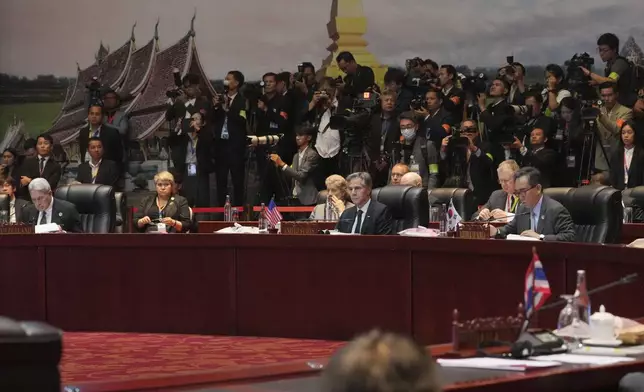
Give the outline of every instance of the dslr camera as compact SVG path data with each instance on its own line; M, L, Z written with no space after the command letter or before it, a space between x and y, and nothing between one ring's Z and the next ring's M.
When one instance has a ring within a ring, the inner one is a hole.
M175 99L183 93L183 85L181 77L180 71L178 68L174 68L173 71L173 77L174 83L176 88L171 90L166 91L166 96L171 99Z
M460 74L459 73L459 77L463 91L472 95L475 96L486 92L488 88L488 79L486 75L482 73L477 74L479 75L467 76Z
M348 111L347 115L335 115L330 118L330 127L338 130L344 133L343 151L350 156L358 156L361 154L363 145L363 129L368 126L368 120L371 114L380 108L380 99L379 95L371 91L365 91L355 98L353 102L352 109Z
M90 105L98 104L102 104L102 94L103 86L95 75L85 87L88 91L89 95L89 101Z

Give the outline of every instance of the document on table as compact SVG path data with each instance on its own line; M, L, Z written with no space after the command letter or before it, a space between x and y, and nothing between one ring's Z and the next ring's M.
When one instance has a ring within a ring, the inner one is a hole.
M512 234L508 234L506 238L508 240L527 241L541 241L537 238L535 238L518 235Z
M451 359L438 359L437 363L444 367L461 368L470 368L494 370L515 371L523 372L529 370L561 366L561 363L547 359L543 360L519 360L499 358L477 357L479 358Z
M605 365L610 365L618 363L635 361L635 358L616 356L583 355L573 354L556 354L552 355L531 357L531 359L540 361L542 360L555 361L563 363L574 364Z

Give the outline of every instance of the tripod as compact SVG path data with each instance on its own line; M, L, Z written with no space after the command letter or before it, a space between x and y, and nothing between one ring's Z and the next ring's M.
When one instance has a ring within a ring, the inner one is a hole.
M590 181L595 162L596 149L598 144L601 151L601 155L607 163L608 170L610 170L610 162L606 151L602 142L602 138L599 134L596 117L589 117L583 118L584 140L581 153L581 161L577 179L577 186L583 185Z

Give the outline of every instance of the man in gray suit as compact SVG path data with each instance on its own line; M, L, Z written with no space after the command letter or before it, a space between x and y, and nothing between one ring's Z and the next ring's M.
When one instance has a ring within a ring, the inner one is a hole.
M315 185L313 173L317 169L319 160L319 154L310 145L312 137L318 130L308 127L301 127L296 132L296 143L299 151L294 155L292 167L283 162L280 156L276 154L271 154L270 158L283 172L285 176L293 181L293 187L292 196L298 199L302 205L316 205L318 197L318 190Z
M519 198L514 193L514 188L515 184L514 177L515 173L520 169L515 160L507 160L500 163L497 170L499 183L503 189L493 191L488 201L482 207L482 208L473 215L472 219L490 220L491 219L506 222L502 219L507 217L509 213L514 214L519 204Z
M519 196L521 204L517 209L515 217L510 223L498 229L491 225L490 230L491 236L503 238L510 234L520 235L546 241L574 241L576 236L572 219L566 208L556 201L547 196L543 195L540 174L538 170L532 167L524 167L515 173L515 193Z

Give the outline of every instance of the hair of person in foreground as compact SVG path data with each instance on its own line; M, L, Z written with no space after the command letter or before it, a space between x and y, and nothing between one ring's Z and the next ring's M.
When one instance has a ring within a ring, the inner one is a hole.
M436 366L427 350L408 337L394 333L382 332L378 330L373 330L355 338L346 346L338 350L330 360L322 375L323 387L323 392L440 392L441 388L436 373Z

